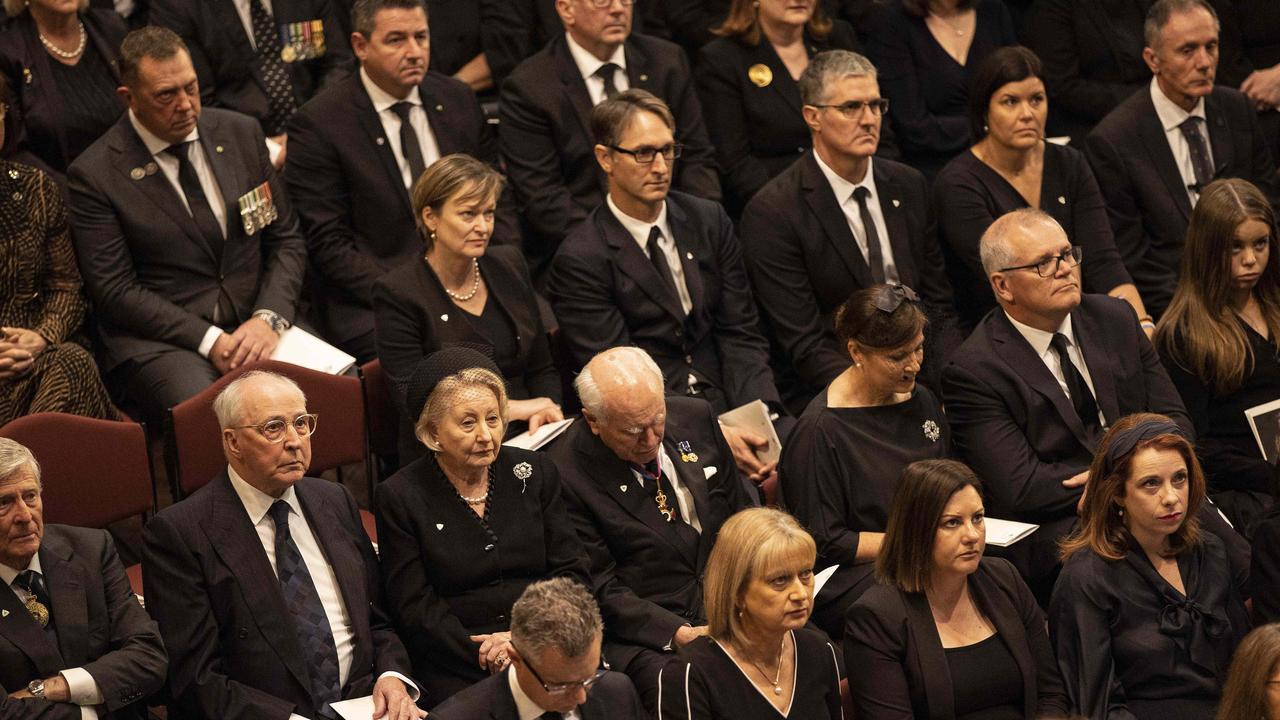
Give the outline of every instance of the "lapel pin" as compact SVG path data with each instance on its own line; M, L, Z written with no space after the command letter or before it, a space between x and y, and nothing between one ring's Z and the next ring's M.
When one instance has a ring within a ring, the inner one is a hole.
M436 527L438 531L442 531L444 526L442 523L438 523L437 522Z
M698 462L698 455L692 451L690 443L687 441L681 441L677 444L677 448L681 455L681 460L686 463Z
M643 82L647 82L649 78L650 77L646 74L640 74L639 79Z
M765 64L755 64L748 69L748 78L755 86L763 88L769 86L773 79L773 74L771 69Z
M446 322L448 321L449 317L447 313L446 314L442 314L440 317L441 321Z
M215 152L220 154L224 152L224 147L220 145L219 145L215 147Z
M445 107L441 104L437 104L434 109L438 112L443 112Z
M144 178L146 174L143 168L139 167L131 168L130 177L134 180L140 180Z
M1066 204L1066 200L1065 196L1059 196L1057 201L1061 204L1065 205Z
M689 260L693 260L694 258L693 254L691 252L687 252L685 257Z
M29 85L33 83L33 75L30 69L31 68L24 67L23 70L24 83Z
M624 493L627 492L628 487L629 486L624 484L619 486L620 487L620 491Z
M892 202L893 206L896 208L900 207L900 200L896 199L893 199Z
M145 174L148 176L155 174L158 170L158 165L153 160L152 162L148 162L144 168Z
M0 611L0 617L7 617L11 613L7 610L4 610Z
M385 139L382 137L377 137L375 141L377 145L381 146L385 144Z
M20 174L18 170L14 169L10 169L8 172L9 177L15 180L19 178Z

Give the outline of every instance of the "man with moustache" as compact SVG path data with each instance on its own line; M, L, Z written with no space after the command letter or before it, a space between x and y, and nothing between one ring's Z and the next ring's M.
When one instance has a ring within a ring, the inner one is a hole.
M875 66L863 56L838 49L815 55L799 80L804 117L813 137L813 148L759 191L745 208L740 225L748 271L774 351L774 371L787 406L796 413L849 365L848 351L835 338L833 313L855 290L886 282L904 284L917 290L931 322L922 381L934 387L943 357L959 338L954 336L954 309L926 180L917 170L893 161L874 157L889 103L880 94Z
M383 610L377 558L364 532L356 502L342 485L304 476L311 459L311 438L318 416L307 413L305 395L288 377L252 370L228 384L214 401L227 463L226 471L188 498L159 513L144 529L144 578L148 608L157 621L170 656L169 711L173 718L216 720L237 717L296 719L338 718L332 702L372 695L375 720L416 720L427 714L416 707L418 688L406 677L410 663Z
M1215 85L1219 54L1219 22L1213 7L1205 0L1159 0L1149 10L1144 28L1145 45L1142 55L1153 75L1149 87L1134 94L1104 118L1085 139L1085 150L1103 194L1119 251L1148 309L1157 320L1173 298L1189 216L1202 188L1214 179L1238 177L1254 183L1276 204L1280 199L1274 164L1251 101L1237 90Z
M78 261L97 324L102 370L116 400L158 421L169 408L199 392L223 374L246 363L268 358L294 319L305 269L305 244L290 203L267 156L262 130L252 118L232 111L201 108L199 80L185 45L172 31L149 25L128 35L121 47L121 97L129 108L113 128L76 159L69 170L70 224Z

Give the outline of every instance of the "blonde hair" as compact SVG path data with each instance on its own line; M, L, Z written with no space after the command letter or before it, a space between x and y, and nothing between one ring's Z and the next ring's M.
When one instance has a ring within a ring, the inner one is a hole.
M447 376L439 381L428 397L421 413L415 424L415 433L430 450L439 451L439 447L434 447L427 440L429 426L438 424L447 409L453 405L461 393L477 388L484 388L492 392L497 401L503 430L497 433L499 438L503 435L507 423L508 399L504 382L500 377L488 369L480 368L469 368Z
M754 579L766 577L788 559L801 558L811 567L816 560L816 544L808 532L790 514L771 508L750 508L733 515L721 527L707 563L704 579L704 600L710 635L718 640L731 642L743 636L739 613L748 584Z
M1264 718L1268 716L1267 709L1268 683L1280 667L1280 624L1273 623L1259 626L1249 633L1236 649L1222 693L1222 700L1216 716L1218 720L1238 720L1242 718Z
M457 153L442 157L430 165L414 182L411 195L411 202L416 224L427 250L431 249L433 242L431 231L425 227L422 218L424 210L429 208L435 213L440 213L446 201L460 194L460 200L491 199L496 202L501 194L505 181L502 175L485 163L466 154Z

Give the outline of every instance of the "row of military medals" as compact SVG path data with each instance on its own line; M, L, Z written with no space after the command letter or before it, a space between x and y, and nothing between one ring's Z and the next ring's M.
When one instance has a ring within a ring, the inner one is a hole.
M287 63L311 60L325 55L325 41L323 21L319 19L306 21L281 24L279 28L281 39L281 60Z
M659 472L655 480L656 489L655 500L658 505L658 509L664 520L670 523L674 520L674 509L668 506L667 502L668 498L663 491L660 479L661 471L661 465L659 464ZM697 462L698 456L692 450L689 441L682 441L676 444L680 454L681 461L686 463Z

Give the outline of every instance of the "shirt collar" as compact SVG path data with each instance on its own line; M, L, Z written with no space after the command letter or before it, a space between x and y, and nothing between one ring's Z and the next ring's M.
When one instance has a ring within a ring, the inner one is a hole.
M1196 104L1190 112L1184 110L1167 97L1158 85L1157 79L1153 77L1150 87L1150 94L1158 117L1165 131L1169 132L1177 128L1189 117L1193 116L1206 120L1204 97L1199 98Z
M546 711L529 698L519 683L515 667L509 667L507 671L508 683L515 703L518 715L518 720L538 720Z
M1044 356L1049 349L1055 332L1047 332L1022 323L1013 318L1006 312L1006 316L1015 328L1033 348L1038 356ZM1068 314L1056 332L1062 334L1067 338L1069 345L1076 345L1072 328L1071 316Z
M268 512L277 499L254 487L238 475L234 468L228 465L227 470L233 488L243 505L253 526L257 526ZM294 513L301 515L301 510L294 487L290 485L279 499L285 501Z
M360 80L374 107L375 111L381 113L402 100L391 95L374 83L362 66L359 71ZM414 105L422 106L419 89L416 85L403 100Z
M608 195L606 201L610 210L627 232L643 247L647 246L650 228L656 225L662 232L665 238L672 240L667 223L667 206L664 200L658 218L652 224L642 221L628 215L618 207L610 195Z
M152 156L158 155L173 144L157 136L146 128L131 109L128 114L130 122L136 132ZM199 139L198 129L199 122L182 141L194 141Z
M611 62L616 64L624 73L626 69L625 44L620 44L608 60L601 61L580 45L566 32L566 38L569 50L573 60L584 80L594 75L601 66Z
M855 183L850 182L839 175L823 161L819 154L815 152L814 157L822 174L826 177L836 196L838 204L842 205L852 197L854 191L859 187L866 187L869 191L868 201L874 200L877 196L873 168L874 158L869 158L867 169L862 181Z
M38 552L33 555L31 560L27 567L18 569L12 568L4 564L0 563L0 578L6 586L12 585L17 576L23 571L28 569L43 574Z

